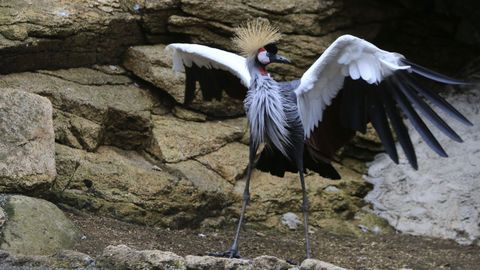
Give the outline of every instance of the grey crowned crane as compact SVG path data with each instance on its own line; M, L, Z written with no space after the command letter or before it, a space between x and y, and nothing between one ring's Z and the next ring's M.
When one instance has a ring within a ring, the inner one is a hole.
M278 82L271 78L265 68L271 63L291 63L288 59L278 54L276 44L281 38L280 32L266 21L257 19L237 28L233 42L243 56L202 45L174 43L165 48L173 54L173 70L186 72L185 99L186 105L193 100L198 81L204 100L221 99L224 90L231 97L243 100L250 131L249 158L242 208L233 244L229 250L218 255L238 258L239 236L249 198L249 185L253 167L281 177L286 171L298 172L302 189L306 255L308 259L311 253L308 232L308 201L305 188L304 171L311 170L330 179L339 179L340 175L330 163L335 152L352 139L356 131L365 132L367 123L372 123L387 153L394 162L398 163L398 156L392 132L393 130L411 166L417 170L417 161L414 149L406 127L400 115L404 114L429 146L441 156L448 156L416 111L452 139L461 143L461 138L429 105L425 99L457 120L467 125L473 124L435 92L421 85L417 77L442 83L456 85L465 83L432 71L411 62L402 55L382 50L362 39L349 35L340 36L328 47L298 81ZM255 165L256 151L263 142L266 146Z

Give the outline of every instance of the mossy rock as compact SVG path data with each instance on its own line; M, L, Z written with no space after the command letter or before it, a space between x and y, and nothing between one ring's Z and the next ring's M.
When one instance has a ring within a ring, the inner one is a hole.
M7 218L4 226L0 227L1 234L0 239L0 249L8 251L15 254L38 255L50 255L60 250L72 248L76 240L79 239L79 231L71 221L65 216L63 212L50 202L40 199L18 195L3 196L4 200L1 206L6 214Z

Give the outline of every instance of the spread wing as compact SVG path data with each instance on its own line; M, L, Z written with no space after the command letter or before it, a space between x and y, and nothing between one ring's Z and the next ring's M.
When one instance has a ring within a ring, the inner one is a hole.
M173 67L174 71L185 72L186 76L185 91L185 104L189 103L195 98L196 84L198 81L200 86L204 100L210 100L215 99L220 100L224 91L230 96L237 99L243 100L250 84L250 75L247 69L245 58L236 54L202 45L179 43L174 43L167 46L165 50L171 52L173 56Z
M398 164L398 157L391 129L393 129L412 167L417 168L416 156L407 130L401 118L401 112L406 116L427 144L441 156L448 156L417 112L427 119L449 137L456 141L462 141L455 131L433 110L425 100L435 105L451 116L468 125L472 125L466 118L435 92L422 86L416 78L421 77L434 81L447 84L465 84L465 83L426 69L407 60L400 54L384 51L366 41L350 35L345 35L338 38L302 76L300 85L296 89L298 108L307 141L311 148L321 156L328 159L353 136L354 131L365 132L367 123L371 122L390 157Z

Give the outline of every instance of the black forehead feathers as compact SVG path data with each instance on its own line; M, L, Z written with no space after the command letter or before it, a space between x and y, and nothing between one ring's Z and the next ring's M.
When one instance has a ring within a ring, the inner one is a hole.
M267 52L271 54L277 54L278 50L277 45L273 43L270 43L264 46L264 47Z

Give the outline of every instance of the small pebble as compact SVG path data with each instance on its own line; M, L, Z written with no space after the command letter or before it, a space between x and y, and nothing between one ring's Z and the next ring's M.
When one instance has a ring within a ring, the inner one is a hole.
M163 171L163 169L158 166L154 165L153 167L152 165L152 170L157 171Z

